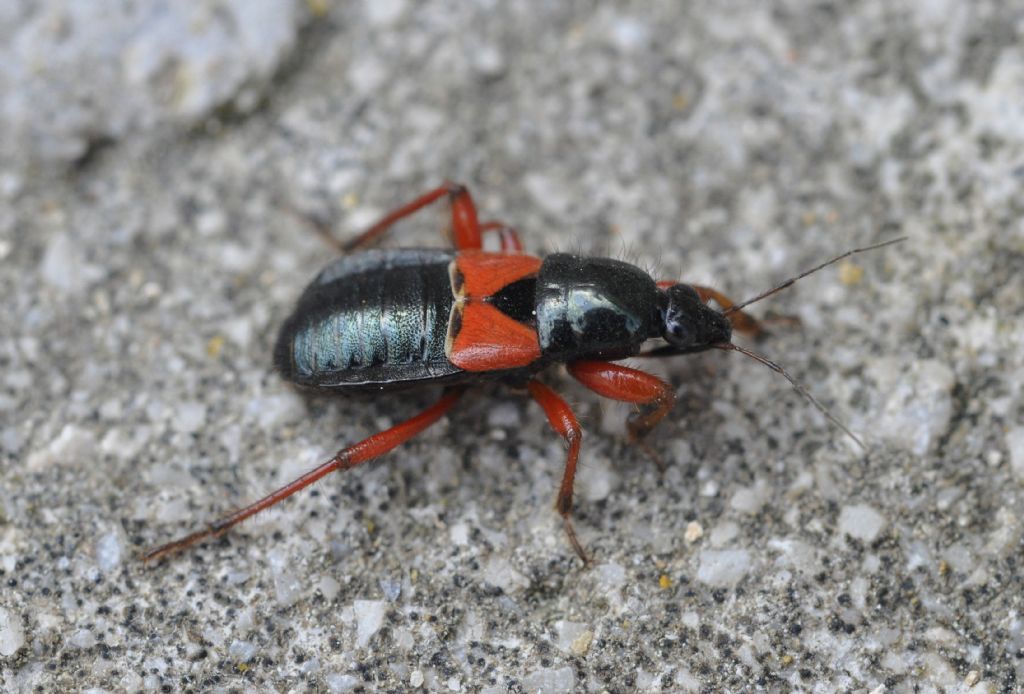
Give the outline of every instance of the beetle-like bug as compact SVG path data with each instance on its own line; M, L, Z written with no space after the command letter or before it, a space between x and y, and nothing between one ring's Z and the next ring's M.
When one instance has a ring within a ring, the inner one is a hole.
M641 409L627 420L630 438L638 443L671 410L676 396L670 385L648 373L613 362L630 357L681 355L715 349L738 351L781 374L853 440L857 439L778 365L731 342L732 331L757 336L764 326L741 309L790 285L798 279L850 255L901 241L895 240L849 251L738 305L711 287L657 281L627 262L559 253L540 258L524 254L516 230L497 222L480 223L467 188L446 183L390 213L358 237L339 247L343 255L325 268L306 289L279 334L274 353L275 366L287 381L322 392L388 391L435 384L446 386L441 399L420 414L338 452L333 458L280 489L194 533L149 551L143 559L156 559L221 534L243 520L279 502L336 470L348 469L382 455L410 439L448 413L469 385L493 378L526 389L544 411L552 428L565 439L569 449L556 504L572 547L584 562L590 561L571 524L573 487L583 431L568 404L536 375L553 364L564 363L570 375L602 397L635 404ZM450 200L454 249L366 249L395 222L446 196ZM501 251L483 251L483 234L497 233ZM643 351L650 340L662 341L660 346ZM713 300L723 311L709 307Z

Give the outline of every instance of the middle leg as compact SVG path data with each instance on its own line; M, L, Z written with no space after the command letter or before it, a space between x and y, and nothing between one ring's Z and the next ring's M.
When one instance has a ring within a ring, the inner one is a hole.
M552 428L565 439L569 447L565 468L556 503L556 509L562 517L565 531L572 546L584 564L590 565L591 560L578 539L571 521L574 481L582 437L582 429L568 404L550 388L537 380L531 380L527 385L528 391L533 398L543 409Z

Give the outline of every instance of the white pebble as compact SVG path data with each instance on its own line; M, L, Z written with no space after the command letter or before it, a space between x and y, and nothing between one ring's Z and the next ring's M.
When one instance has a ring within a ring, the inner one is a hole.
M459 522L452 525L449 529L450 542L455 546L467 546L469 543L469 528L467 524L463 522Z
M709 535L709 541L712 546L717 547L724 547L730 545L740 534L740 529L739 525L731 521L724 521L712 528Z
M383 624L386 608L386 602L382 601L356 600L353 605L353 610L356 621L356 629L357 633L356 640L357 646L361 648L366 646Z
M700 556L700 562L697 574L697 580L712 586L727 587L734 585L740 581L750 569L751 560L750 553L745 550L703 550Z
M759 513L768 500L768 486L762 481L758 481L755 485L738 489L733 495L730 501L730 506L735 510L745 514L754 515Z
M123 553L123 545L120 534L115 531L106 534L97 541L95 551L97 564L101 571L108 573L118 568L121 564Z
M71 646L81 649L88 649L95 645L96 641L94 634L89 629L81 629L72 634L68 641Z
M256 624L256 615L254 607L250 605L239 612L236 624L236 628L240 634L247 634L255 628Z
M237 663L243 663L251 661L255 656L257 652L257 646L250 642L239 640L234 640L229 646L228 651L229 657Z
M172 424L174 428L177 432L189 434L199 431L202 427L206 420L207 407L202 403L197 401L188 401L179 403L176 409Z
M423 685L425 679L424 675L422 671L417 669L412 672L410 676L409 682L411 687L418 688Z
M8 657L13 655L21 649L25 642L25 637L20 618L3 607L0 607L0 656Z
M508 561L499 557L492 557L486 565L483 578L487 584L500 588L506 593L513 593L524 589L529 586L529 581L520 573L516 571Z
M398 20L405 11L406 7L406 0L375 0L364 5L368 20L370 24L378 26L387 26L392 24Z
M573 644L577 642L582 635L589 633L588 625L584 623L563 620L559 620L554 623L554 627L556 636L556 644L559 649L566 653L573 653Z
M1024 483L1024 426L1016 426L1009 429L1005 434L1005 438L1006 446L1009 452L1012 473L1019 482Z
M96 269L87 265L84 260L81 251L66 234L60 233L52 237L44 254L40 269L42 279L51 286L59 290L69 293L78 293L86 289L91 281L97 277Z
M336 673L326 675L325 680L329 690L334 694L341 694L352 690L360 683L359 679L351 675Z
M294 573L289 569L283 569L273 572L274 585L275 591L275 598L279 607L287 607L292 605L300 599L303 593L301 583Z
M887 523L885 518L873 508L867 505L852 505L843 507L840 513L838 524L838 531L842 534L848 535L865 543L872 543L879 535Z
M648 25L635 19L627 17L621 17L610 26L610 38L615 47L624 52L631 52L644 46L649 41L650 30Z
M612 590L617 589L623 586L626 580L626 572L623 566L617 563L605 563L599 565L593 569L594 576L605 590Z
M247 414L255 419L261 429L269 430L276 429L290 422L299 421L305 413L303 400L296 393L286 392L280 394L253 399L246 407Z
M378 582L385 597L388 601L393 602L398 599L401 593L401 581L390 578L384 577L378 580Z
M522 684L525 691L538 694L561 694L574 691L576 682L574 668L567 666L560 668L544 668L535 670L524 677Z
M328 575L323 577L322 577L318 585L319 591L327 601L331 601L337 596L340 591L340 587L339 581Z
M95 446L95 439L93 433L72 424L64 425L59 435L44 448L31 452L27 458L26 465L29 470L36 471L48 466L58 463L86 459L90 457Z
M952 391L955 384L955 375L947 365L937 360L924 360L916 361L906 368L890 359L884 359L870 368L880 385L890 389L885 405L881 409L873 428L876 435L895 444L909 449L917 455L924 455L947 428L953 411ZM890 367L896 372L890 377L885 375Z
M472 54L473 67L484 77L492 78L500 76L506 70L506 62L502 53L493 45L488 44L483 46Z
M491 427L516 428L520 427L522 423L520 409L514 402L508 401L503 401L488 409L488 425Z

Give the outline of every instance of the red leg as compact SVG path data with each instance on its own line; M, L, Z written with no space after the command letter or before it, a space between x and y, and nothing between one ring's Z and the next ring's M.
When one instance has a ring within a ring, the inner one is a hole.
M764 323L758 320L749 314L741 310L729 314L728 318L734 330L749 336L758 336L764 332ZM697 293L704 304L713 299L724 311L730 308L736 303L717 290L709 287L694 285L690 285ZM658 281L658 286L664 289L679 283L675 281Z
M664 464L658 455L643 443L642 438L661 421L674 406L675 396L672 387L660 379L648 373L618 364L602 361L576 361L567 366L569 373L589 389L606 398L642 405L650 405L654 408L645 413L635 413L628 418L627 427L631 442L639 443L663 471Z
M556 503L556 509L563 518L563 524L569 540L577 554L585 564L590 564L590 559L579 540L576 534L571 521L574 480L582 437L582 430L570 407L560 396L547 386L536 380L531 380L528 384L528 389L531 395L544 410L551 426L568 444L569 448L564 472Z
M523 252L523 246L516 229L501 222L493 221L482 223L480 229L482 233L493 232L497 232L499 236L501 252L508 253L518 254Z
M482 247L480 225L478 221L475 206L467 188L459 184L445 183L389 213L360 235L341 245L343 252L350 252L374 244L395 223L448 195L451 207L453 240L456 250L478 249Z
M235 525L257 513L278 503L336 470L345 470L380 456L414 437L439 419L455 405L463 393L464 389L448 389L437 403L421 413L382 432L373 435L364 440L338 452L333 458L260 500L212 523L208 528L153 549L144 555L143 561L154 560L185 549L194 544L208 538L219 537Z

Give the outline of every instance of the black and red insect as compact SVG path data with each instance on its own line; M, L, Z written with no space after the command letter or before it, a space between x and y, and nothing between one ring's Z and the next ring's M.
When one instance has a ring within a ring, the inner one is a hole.
M671 356L717 349L743 352L781 374L843 430L848 432L778 365L731 342L732 331L757 336L764 325L740 309L843 257L893 242L852 250L739 305L712 288L654 279L640 269L617 260L560 253L540 258L523 253L517 231L498 222L480 223L467 188L448 183L391 212L364 233L339 248L344 254L324 269L305 290L280 332L274 352L275 366L285 379L306 388L328 393L377 392L444 384L442 398L420 414L344 449L322 465L258 501L215 522L207 528L150 551L144 559L154 560L220 534L247 518L279 502L336 470L348 469L375 458L409 440L449 412L470 385L493 379L526 389L543 410L552 428L568 443L568 453L556 504L572 547L585 563L588 559L571 523L574 481L583 433L568 404L537 376L550 365L563 364L575 379L601 396L639 406L628 422L629 437L638 443L672 409L675 398L672 386L652 375L614 362L633 356ZM453 249L369 249L393 223L446 196L451 204ZM485 233L497 234L501 251L483 251ZM713 300L722 310L709 307Z

